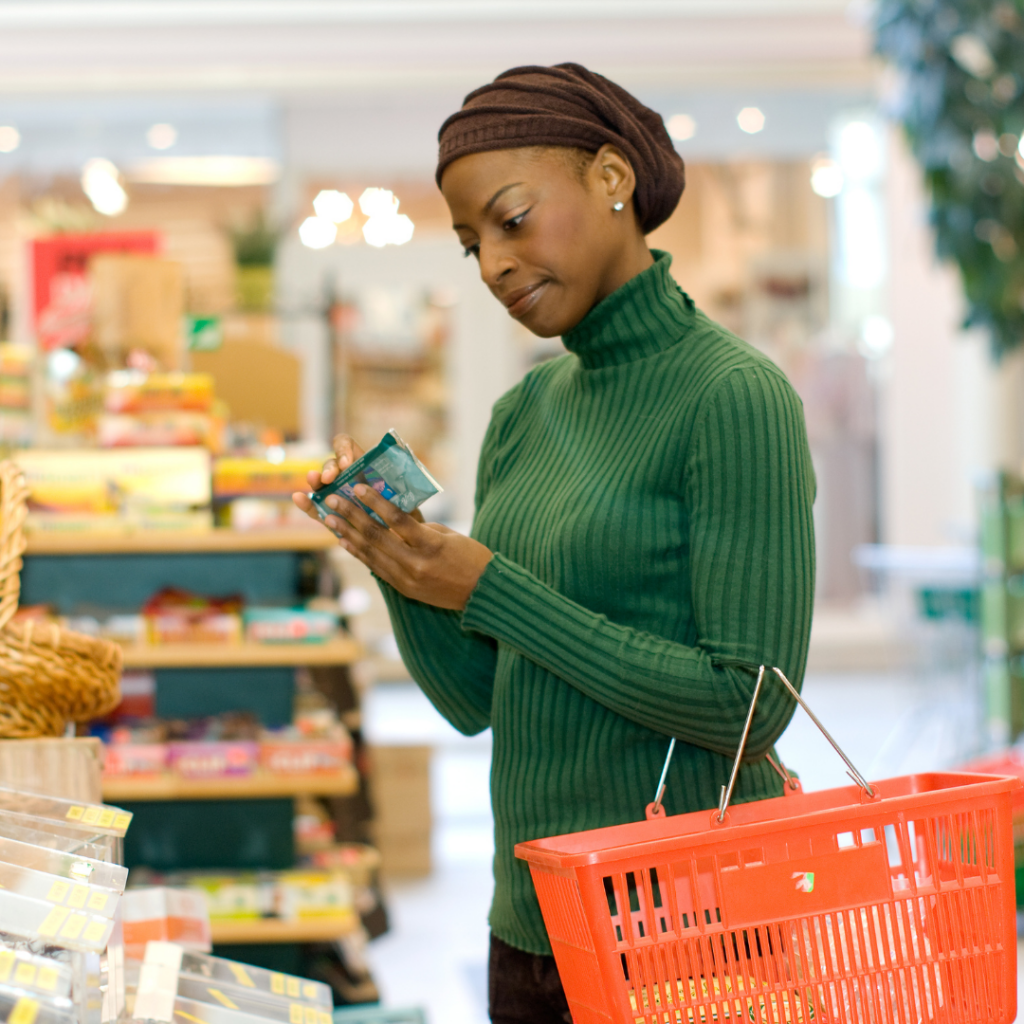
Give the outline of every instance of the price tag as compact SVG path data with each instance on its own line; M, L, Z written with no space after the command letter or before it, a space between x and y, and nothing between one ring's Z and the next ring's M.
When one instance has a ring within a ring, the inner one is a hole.
M17 1001L8 1018L7 1024L34 1024L39 1010L39 1004L36 1000L24 997Z

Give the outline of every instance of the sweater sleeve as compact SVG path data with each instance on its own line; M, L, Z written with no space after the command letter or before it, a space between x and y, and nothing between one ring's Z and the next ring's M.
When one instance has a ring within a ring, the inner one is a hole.
M517 564L497 553L476 587L463 614L462 627L504 643L616 713L652 729L725 754L735 754L760 664L780 667L797 687L802 682L810 631L815 569L812 512L814 480L800 400L781 374L761 368L731 370L707 397L683 462L683 505L688 524L691 572L679 585L690 590L697 631L696 644L689 646L616 623L563 596ZM769 751L792 717L795 703L773 677L765 679L746 753L752 759Z
M401 656L407 669L438 711L459 731L466 735L473 735L489 728L494 678L497 661L497 644L491 637L463 631L459 613L434 607L408 598L383 581L377 580L384 597ZM517 388L497 402L482 448L476 485L476 508L480 506L490 482L495 450L508 412L515 405Z

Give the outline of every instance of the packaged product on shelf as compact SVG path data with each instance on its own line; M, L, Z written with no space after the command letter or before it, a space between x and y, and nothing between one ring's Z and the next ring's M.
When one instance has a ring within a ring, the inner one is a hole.
M208 413L166 411L141 414L121 414L103 413L97 419L96 431L98 444L103 448L193 446L205 446L215 450L220 447L218 421Z
M325 871L347 874L354 887L361 888L369 886L374 882L381 860L379 852L373 847L366 844L344 843L330 846L312 853L308 858L310 866Z
M291 920L330 917L348 917L354 914L352 884L346 876L338 873L302 871L288 871L277 874L275 892L275 909L280 919Z
M201 893L205 896L210 920L255 920L269 915L273 909L273 881L268 875L246 874L229 875L193 874L187 879L187 888Z
M168 746L163 743L112 743L107 745L103 775L111 778L149 776L158 775L166 770L168 762Z
M132 414L174 411L208 413L213 407L215 397L213 376L202 373L164 372L148 373L135 370L111 372L107 377L103 408L107 413Z
M332 774L351 764L353 750L351 738L325 739L307 739L294 735L275 736L269 733L260 743L260 765L265 771L275 774Z
M336 634L341 626L339 613L298 608L250 607L243 611L243 621L247 640L262 643L312 643L323 642Z
M240 643L242 638L242 623L241 614L243 603L240 596L208 597L173 587L166 587L149 599L143 609L148 631L149 642L155 644L178 643Z
M259 765L260 744L250 741L229 741L223 742L201 741L170 742L167 747L167 766L177 774L187 778L217 778L246 776L252 774Z
M210 475L210 453L204 448L152 448L135 450L51 451L32 449L17 452L15 458L24 473L29 489L29 512L25 530L65 531L104 530L111 532L150 528L190 530L208 529L212 525Z
M378 515L356 499L354 488L361 483L372 488L405 512L412 512L433 495L440 493L443 489L394 430L388 432L376 446L358 459L330 484L308 494L322 520L334 512L324 503L327 497L340 494L356 503L381 524L385 525Z
M204 893L196 890L161 887L127 889L122 900L122 914L125 955L136 960L143 957L148 942L157 940L168 941L202 952L208 952L211 948L210 916Z

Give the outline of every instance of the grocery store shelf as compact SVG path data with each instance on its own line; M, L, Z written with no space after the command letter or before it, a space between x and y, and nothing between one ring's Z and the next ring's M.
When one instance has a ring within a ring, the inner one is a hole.
M198 799L250 799L287 797L297 795L338 796L350 795L358 789L358 775L354 767L348 766L335 773L276 775L260 773L238 778L194 779L185 778L169 773L146 777L109 778L103 781L103 796L105 801L114 803L167 801Z
M332 941L354 931L360 922L354 913L341 916L288 921L276 919L240 920L211 920L212 944L240 944Z
M350 637L341 636L321 643L239 644L213 643L146 645L124 646L124 668L129 669L156 668L332 666L351 664L364 654L361 645Z
M313 551L329 549L336 545L337 539L327 530L310 522L309 526L242 531L223 528L194 533L153 530L122 534L80 532L27 534L27 555L67 555L284 551Z

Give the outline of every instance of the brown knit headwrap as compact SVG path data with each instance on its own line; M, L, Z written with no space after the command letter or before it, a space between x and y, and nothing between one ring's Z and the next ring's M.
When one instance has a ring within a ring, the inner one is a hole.
M634 204L639 224L645 235L663 223L674 212L685 186L684 167L660 116L613 82L572 62L551 67L535 66L515 67L466 96L462 109L447 119L439 131L439 156L436 179L439 186L446 166L460 157L479 152L535 146L577 147L594 153L609 142L619 148L630 161L636 177Z

